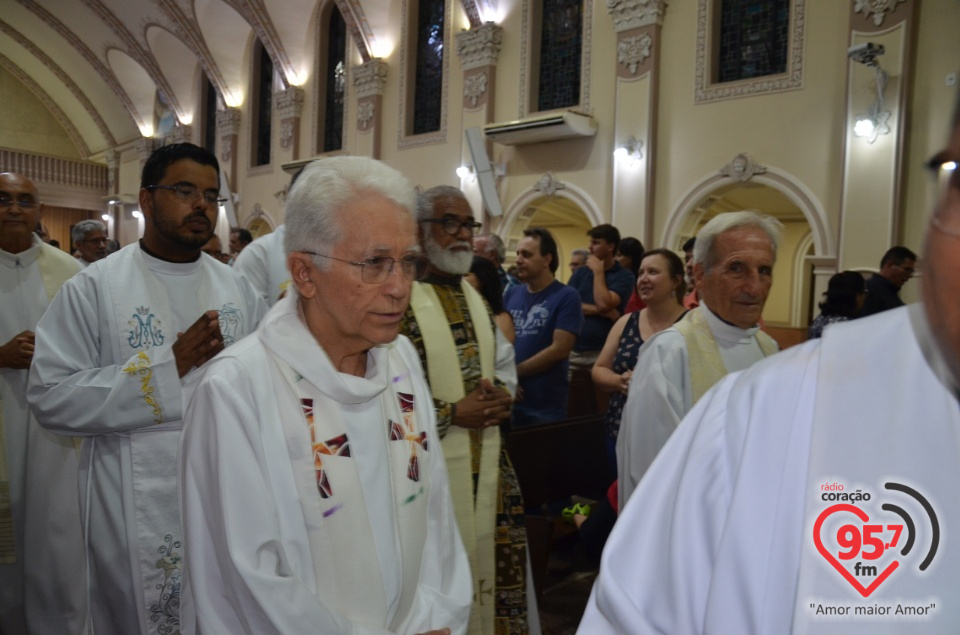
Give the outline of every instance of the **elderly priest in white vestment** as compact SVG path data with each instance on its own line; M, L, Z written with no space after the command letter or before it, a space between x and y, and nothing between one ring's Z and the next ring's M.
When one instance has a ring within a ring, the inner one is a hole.
M0 354L0 633L34 632L81 633L86 621L85 591L70 580L85 563L82 548L76 477L78 457L69 439L47 433L34 422L25 397L28 372L35 351L35 326L62 284L82 268L72 256L41 241L34 231L43 209L34 182L19 173L0 173Z
M623 511L604 551L601 571L578 632L591 635L614 633L900 634L960 632L960 373L960 170L960 110L951 135L930 165L943 188L928 228L922 263L922 302L826 329L823 336L724 379L696 406L669 441Z
M272 307L255 334L223 354L207 368L187 408L181 455L181 500L187 545L183 632L285 634L464 633L473 593L469 562L456 525L431 396L412 343L397 333L415 281L427 266L419 251L413 218L414 190L401 174L381 163L363 157L334 157L309 164L292 189L285 208L287 262L291 276L291 293Z
M97 635L173 633L179 626L182 544L177 494L177 456L184 400L196 369L254 328L267 309L252 287L233 270L214 259L204 257L200 249L212 236L219 200L219 165L213 153L188 143L166 145L153 152L143 166L139 201L145 220L143 239L88 267L65 283L37 326L36 348L26 395L40 425L57 434L83 437L79 474L82 511L89 567L73 573L69 583L86 586L93 630Z
M617 440L617 452L620 510L627 501L648 468L684 416L710 388L728 373L744 369L779 350L776 344L758 325L772 282L773 269L781 233L781 224L776 219L750 211L722 213L709 221L698 233L693 256L694 280L701 299L699 307L692 309L674 326L655 335L642 346L633 374Z

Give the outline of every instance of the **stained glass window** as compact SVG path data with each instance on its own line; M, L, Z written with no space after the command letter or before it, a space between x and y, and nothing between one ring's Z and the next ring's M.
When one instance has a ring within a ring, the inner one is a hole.
M580 103L581 63L583 12L582 0L543 0L542 5L539 56L539 75L536 110L541 111L576 106Z
M255 89L257 111L255 122L254 166L266 165L270 163L271 142L273 80L273 64L266 49L258 41L258 61L255 73L256 84Z
M326 69L324 103L324 113L322 151L327 152L339 150L343 147L343 133L346 47L346 25L338 8L334 5L331 10L327 33Z
M204 147L211 152L215 152L217 133L217 126L216 122L217 110L217 91L213 84L204 76L203 137Z
M445 0L419 0L418 5L416 26L417 30L414 96L413 134L421 134L440 130L441 126L443 63L444 46Z
M790 0L721 0L719 40L717 64L717 82L727 82L778 74L786 72L789 39Z

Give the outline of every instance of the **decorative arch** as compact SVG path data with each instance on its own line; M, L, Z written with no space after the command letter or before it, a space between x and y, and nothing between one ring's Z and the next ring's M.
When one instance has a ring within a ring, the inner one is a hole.
M536 200L545 196L556 196L573 201L584 213L593 227L606 221L599 207L586 191L574 184L563 182L557 179L550 173L546 173L511 202L494 231L506 240L507 236L514 235L519 235L526 226L529 216L525 216L530 204Z
M736 157L724 168L699 180L684 194L671 213L661 236L661 244L673 245L686 225L690 215L701 201L716 189L734 182L750 182L765 185L782 193L800 209L811 228L815 254L819 257L834 257L836 253L836 239L832 232L823 206L813 193L798 179L788 172L772 167L761 166L752 162L744 153Z
M806 255L813 243L813 235L811 231L802 238L798 245L795 253L793 266L794 278L791 285L792 292L791 303L791 324L797 326L804 324L804 314L809 307L808 302L810 291L810 281L805 275Z

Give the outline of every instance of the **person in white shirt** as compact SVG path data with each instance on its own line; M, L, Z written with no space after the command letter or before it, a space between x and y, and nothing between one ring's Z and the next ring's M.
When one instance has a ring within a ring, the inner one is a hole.
M642 346L631 380L617 441L617 457L619 484L619 505L621 509L658 453L684 416L709 388L729 372L740 370L777 351L777 344L759 329L758 323L770 289L781 227L777 219L749 211L722 213L708 222L698 233L694 254L694 277L701 299L700 307L690 311L674 326L658 333Z
M189 392L194 370L255 328L266 308L251 286L230 268L200 252L214 230L219 199L219 166L213 153L187 143L162 146L147 159L142 172L139 200L145 219L144 238L105 259L95 262L65 284L37 326L36 348L26 395L40 425L57 434L83 437L79 475L84 528L89 565L87 572L73 572L72 584L87 584L93 629L97 634L172 633L179 627L181 561L183 550L177 496L177 455L185 393Z
M831 326L824 335L723 379L688 415L651 467L618 520L606 548L599 575L578 632L591 635L610 633L795 633L840 634L955 633L960 631L960 499L956 493L960 475L960 176L960 108L944 148L930 163L943 189L929 223L922 258L922 303Z
M92 263L105 258L108 254L108 240L105 226L102 222L91 219L79 221L71 228L71 240L80 255L77 259L85 269Z
M468 559L456 525L431 396L412 343L397 334L415 280L427 267L417 244L413 214L414 190L402 175L376 160L359 157L332 157L308 164L286 202L288 268L292 291L272 308L255 334L221 356L206 368L187 408L181 455L181 493L186 549L183 633L331 634L464 633L473 591Z

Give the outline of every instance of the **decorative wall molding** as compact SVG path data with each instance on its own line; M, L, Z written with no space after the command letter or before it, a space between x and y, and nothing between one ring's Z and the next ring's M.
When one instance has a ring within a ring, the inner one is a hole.
M274 110L281 121L291 118L299 119L302 113L305 97L303 89L296 87L290 87L282 91L275 92L273 96L273 104Z
M79 154L83 156L90 156L90 151L82 136L72 122L57 104L43 88L37 84L31 76L4 55L0 54L0 65L23 84L34 96L44 104L63 129L74 144Z
M373 58L368 61L358 66L353 66L350 71L353 85L357 92L357 97L360 99L367 97L382 96L386 85L388 66L386 62L379 58Z
M184 44L195 54L206 76L215 86L221 95L229 95L231 91L224 78L209 49L196 21L190 18L184 10L177 4L176 0L155 0L161 9L172 22Z
M103 62L78 36L38 3L34 0L16 0L67 41L93 68L114 93L137 126L142 129L144 122L129 96L123 88L115 75Z
M460 59L462 70L466 71L486 66L495 66L501 49L503 29L491 22L478 27L456 34L456 41L457 53Z
M644 26L655 25L662 25L663 17L666 6L665 0L606 0L607 9L613 20L615 31L619 33L628 30Z
M148 137L142 137L136 141L135 145L138 158L141 164L145 163L157 146L157 142L156 139Z
M169 133L163 137L162 145L167 145L177 143L192 142L192 127L188 125L176 125Z
M375 97L367 97L360 100L357 107L357 118L358 128L362 131L367 131L376 115Z
M636 75L638 67L651 55L653 40L649 34L644 33L643 34L627 37L621 40L618 44L618 63L624 65L629 71L631 75Z
M805 30L805 0L791 0L790 28L791 32L786 71L784 74L766 76L754 79L734 82L714 83L711 76L711 62L709 58L713 34L711 32L713 21L710 14L715 4L712 0L699 0L697 20L697 30L695 102L700 103L748 96L759 94L799 89L803 87L803 57Z
M558 190L566 189L566 184L555 177L551 171L543 174L533 187L533 189L540 192L545 195L550 196L555 195Z
M487 73L482 72L464 76L464 96L470 103L472 107L476 107L480 98L487 92Z
M881 27L887 14L891 14L895 11L898 4L907 0L856 0L854 8L854 13L863 13L865 18L871 18L875 26Z
M81 161L0 148L0 163L4 170L19 173L34 181L39 182L93 190L108 194L108 166L87 161Z
M241 110L238 108L226 108L217 112L216 117L217 132L221 136L235 135L239 134L241 119Z
M363 63L369 62L373 57L372 47L377 40L358 0L334 0L345 22L348 31L360 54Z
M718 170L718 173L727 177L737 182L744 182L750 180L756 175L766 174L767 169L765 166L755 163L746 153L740 153L733 158L730 162Z

